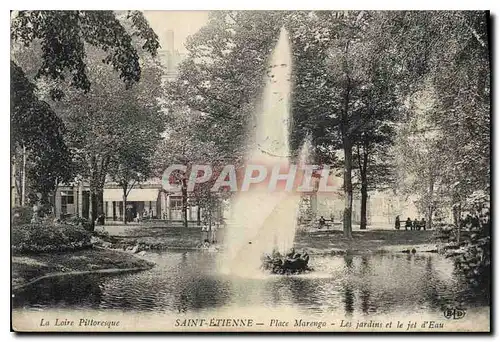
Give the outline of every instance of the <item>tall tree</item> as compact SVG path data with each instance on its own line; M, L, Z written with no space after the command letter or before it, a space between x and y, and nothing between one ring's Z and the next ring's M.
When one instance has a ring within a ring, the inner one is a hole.
M54 112L47 102L39 100L35 94L36 86L28 80L21 68L11 61L11 153L14 159L12 164L21 166L19 162L24 158L24 167L17 167L17 172L22 171L24 177L31 186L31 194L41 194L43 202L47 202L49 193L54 190L58 183L70 180L72 176L71 161L71 155L64 140L65 127L62 121ZM20 196L27 196L21 192ZM26 187L26 182L21 186ZM14 174L16 170L12 170Z
M110 11L16 11L11 13L11 38L13 42L13 57L26 71L30 78L45 86L47 95L52 99L59 100L69 91L82 90L87 94L90 90L92 81L88 74L88 45L104 52L99 61L91 59L91 63L100 63L111 64L111 68L119 72L119 83L124 82L128 90L132 84L139 81L141 74L138 41L142 41L141 48L154 56L159 46L158 39L141 12L135 11L120 14ZM31 91L30 100L36 101L38 96L34 91L35 87L26 87L18 92L14 86L11 101L18 102L27 98L23 90ZM42 158L42 154L38 154L39 163L58 167L47 158ZM36 120L25 120L25 126L37 130ZM21 110L11 111L12 115L24 115ZM16 134L15 139L29 139L29 137ZM46 174L41 174L39 180L48 179ZM81 148L72 146L73 151L81 152ZM21 118L14 118L13 123L24 120ZM38 167L37 172L43 172L44 168ZM97 178L101 179L105 178L102 174ZM55 155L48 152L47 157ZM36 56L35 63L32 56ZM42 127L51 120L47 120ZM61 161L67 159L59 157ZM14 63L11 68L18 65Z
M429 165L428 170L439 167L440 196L448 199L447 203L459 208L464 205L468 196L475 190L480 189L486 193L490 192L490 73L488 31L489 13L474 11L449 11L445 12L405 12L397 18L402 27L412 27L412 31L399 33L408 39L399 41L410 45L403 48L414 56L423 56L418 60L410 61L420 74L419 91L432 94L432 99L428 103L425 128L419 127L418 131L424 142L432 138L432 143L423 155L422 162L425 164L433 162L436 156L442 156L438 166ZM419 199L429 198L428 193L436 191L435 181L433 186L429 186ZM413 44L420 40L423 44ZM437 172L427 172L433 176ZM422 23L418 29L416 23Z
M111 65L119 74L120 78L129 86L140 79L141 71L138 52L134 45L132 37L137 36L144 40L142 48L155 56L159 46L158 37L150 27L142 13L138 11L130 11L125 15L132 30L127 30L124 24L113 11L13 11L11 15L11 39L27 47L34 42L39 42L41 49L41 64L36 73L36 79L44 76L56 80L65 80L67 76L71 75L71 85L86 92L90 89L91 83L86 70L86 55L85 44L90 44L106 52L102 61ZM58 99L62 94L60 88L54 87L51 94Z
M344 199L345 204L343 222L344 235L350 239L352 230L353 172L359 162L353 159L359 145L361 152L366 145L366 153L360 153L363 196L366 200L368 186L367 167L370 151L385 138L389 137L387 121L395 111L388 111L386 102L393 102L393 91L388 84L379 88L395 74L391 69L398 70L398 65L393 52L393 37L390 30L391 20L382 12L351 11L345 12L304 12L289 16L288 26L292 32L296 69L294 97L294 118L298 118L296 125L301 126L312 135L313 144L318 151L317 157L322 156L334 161L336 155L342 159ZM381 61L374 61L373 55L378 55Z
M127 209L127 199L132 189L153 175L152 163L152 159L155 154L155 149L160 143L158 127L151 127L158 132L155 134L146 134L137 126L137 130L130 133L112 158L110 164L109 173L111 177L123 190L122 203L124 216L123 217L123 223L127 225L127 219L126 215ZM145 120L136 124L140 125L149 126L148 118Z
M254 115L262 93L265 75L268 71L268 59L279 35L281 13L277 12L255 11L218 11L210 14L208 23L189 39L186 45L188 55L179 68L179 74L176 80L168 84L167 93L172 111L179 112L179 117L191 116L180 124L175 132L170 132L169 144L165 148L171 156L164 160L173 160L188 166L198 162L210 163L214 166L221 162L237 164L241 163L246 151L246 143L254 123ZM208 189L209 185L205 184L192 194L200 204L210 211L211 203L215 203L213 195ZM179 175L182 188L183 216L186 223L187 199L186 179Z
M219 11L211 13L208 23L189 39L186 45L188 56L179 68L179 75L174 83L169 84L168 91L171 99L196 111L204 113L204 134L215 140L222 153L233 158L240 158L244 152L244 145L248 139L248 126L252 126L256 107L260 99L268 66L267 62L278 36L280 27L279 12L253 11Z

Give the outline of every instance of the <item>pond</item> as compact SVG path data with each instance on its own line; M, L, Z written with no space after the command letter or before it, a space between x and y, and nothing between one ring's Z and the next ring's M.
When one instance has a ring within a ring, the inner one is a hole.
M484 296L469 289L466 282L455 271L452 261L436 254L387 254L340 256L312 255L310 265L315 269L311 273L293 276L258 274L251 278L243 278L221 274L216 271L216 253L197 251L166 251L158 253L150 253L145 257L157 264L153 269L137 273L108 276L64 276L40 281L15 294L13 301L14 308L32 310L59 309L124 310L176 313L212 311L231 307L290 308L308 314L337 313L342 316L409 312L442 313L447 307L488 307L488 301Z

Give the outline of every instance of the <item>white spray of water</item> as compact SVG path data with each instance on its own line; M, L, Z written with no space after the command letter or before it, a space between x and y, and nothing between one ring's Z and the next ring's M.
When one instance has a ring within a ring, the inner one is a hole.
M258 273L262 255L276 249L283 253L289 250L293 245L295 234L300 196L297 192L269 191L267 181L260 186L251 186L250 191L238 193L231 206L231 223L227 230L225 240L225 247L221 262L221 272L244 276L252 276ZM290 163L289 130L290 125L291 53L288 34L282 27L279 39L271 59L272 75L267 75L261 107L256 116L256 123L255 140L249 143L251 147L246 159L246 164L273 165L281 165L282 170L287 170ZM305 162L304 150L301 154L301 162Z

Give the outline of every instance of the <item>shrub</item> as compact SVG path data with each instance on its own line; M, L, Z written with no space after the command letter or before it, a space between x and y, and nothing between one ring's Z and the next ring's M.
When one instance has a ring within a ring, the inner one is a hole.
M12 231L11 248L14 253L31 253L50 252L76 250L87 248L91 246L91 234L81 227L70 225L57 225L37 223L38 224L28 224L12 226Z
M61 223L69 225L82 227L84 229L88 231L92 230L91 229L91 226L90 221L84 218L75 216L73 216L62 220L62 222Z
M16 207L12 209L12 223L15 225L26 224L30 223L33 215L33 210L32 208L28 206L23 206L25 207Z

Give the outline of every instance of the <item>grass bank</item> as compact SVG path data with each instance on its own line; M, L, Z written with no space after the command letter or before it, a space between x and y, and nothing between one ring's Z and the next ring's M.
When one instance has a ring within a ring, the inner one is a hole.
M355 253L371 253L384 251L391 252L399 252L414 248L418 251L425 251L434 250L436 247L435 231L378 230L356 231L352 232L352 239L348 239L343 236L343 232L339 230L331 230L328 231L301 232L297 234L295 241L295 247L300 249L305 248L309 249L312 253L316 252L341 251Z
M418 252L436 249L435 231L376 230L354 231L351 239L344 238L341 230L316 230L307 232L298 232L295 239L295 248L306 248L313 253L322 253L334 251L341 251L359 253L369 253L382 251L400 251L415 248ZM120 227L116 226L109 229L105 227L111 236L115 247L139 245L148 247L148 249L195 248L201 243L202 236L200 227L163 226L150 224L126 226ZM217 240L223 244L223 230L219 230Z
M73 273L100 272L116 272L142 270L153 268L154 264L128 253L110 250L92 248L68 252L56 252L36 254L20 254L12 256L12 287L14 290L39 279L56 275Z

